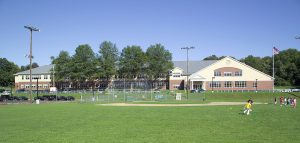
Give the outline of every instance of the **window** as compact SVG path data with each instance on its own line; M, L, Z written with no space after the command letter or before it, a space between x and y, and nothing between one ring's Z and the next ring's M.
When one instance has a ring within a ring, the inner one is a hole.
M25 88L30 88L30 86L31 85L27 84L26 83Z
M242 76L242 71L236 71L235 74L235 76Z
M177 89L181 86L179 85L173 85L174 90L175 89Z
M43 88L48 88L48 84L43 84Z
M246 81L235 81L235 87L242 88L246 87Z
M224 76L232 76L232 72L224 72Z
M26 75L26 80L29 80L29 75Z
M159 74L158 78L166 78L166 75L164 74Z
M24 84L21 84L21 88L24 88L25 87Z
M232 86L232 82L230 81L225 81L224 83L224 87L227 88L231 88Z
M22 75L22 80L24 80L24 75Z
M37 79L35 78L41 79L41 75L34 75L33 74L32 79Z
M214 87L215 88L220 88L221 86L221 82L219 81L212 81L214 82L210 82L210 88Z
M180 77L181 75L177 73L175 73L174 72L173 77Z
M253 82L253 86L254 88L257 87L257 82Z
M214 76L221 76L221 72L219 71L214 71Z
M48 79L48 75L44 75L44 79Z

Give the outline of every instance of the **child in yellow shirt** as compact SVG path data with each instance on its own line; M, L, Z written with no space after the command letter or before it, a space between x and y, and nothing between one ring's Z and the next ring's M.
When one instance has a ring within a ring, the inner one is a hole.
M244 114L249 115L250 113L251 110L252 112L251 108L252 104L251 100L248 100L247 104L245 104L244 109Z

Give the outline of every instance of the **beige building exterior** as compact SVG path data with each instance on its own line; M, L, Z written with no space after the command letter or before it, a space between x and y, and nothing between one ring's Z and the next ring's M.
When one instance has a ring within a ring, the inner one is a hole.
M207 90L273 90L273 78L270 76L230 57L226 57L220 60L197 61L193 61L189 62L189 75L188 79L189 83L189 89L192 90L200 89ZM169 83L169 90L178 89L185 89L187 82L187 77L186 68L187 70L186 62L174 62L175 67L171 72Z
M37 85L39 90L49 90L50 88L52 79L51 70L53 67L53 65L45 65L47 66L43 66L35 68L32 69L32 90L37 90ZM29 70L21 72L15 74L15 89L18 90L29 90L30 86L30 74ZM38 80L38 85L37 83Z

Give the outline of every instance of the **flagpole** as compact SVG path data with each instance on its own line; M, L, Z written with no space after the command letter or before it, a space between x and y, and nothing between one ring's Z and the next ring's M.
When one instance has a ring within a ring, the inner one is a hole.
M274 91L274 86L275 80L274 73L275 75L274 68L274 46L272 49L272 53L273 67L273 93Z

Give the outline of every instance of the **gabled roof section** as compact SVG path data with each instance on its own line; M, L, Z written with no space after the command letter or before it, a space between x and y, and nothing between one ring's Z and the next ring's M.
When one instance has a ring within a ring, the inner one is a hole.
M219 60L203 60L201 61L189 61L189 67L188 67L190 75L192 73L198 72L197 71L201 70L206 67L218 61ZM174 67L177 67L183 69L183 74L187 74L187 62L185 61L173 61L174 65Z
M240 62L240 61L228 56L220 60L223 60L227 58L228 58L241 64L245 66L258 72L266 76L268 76L268 77L273 79L273 77L267 74L252 67L242 62Z
M51 73L51 69L52 69L54 65L44 65L46 66L42 66L35 68L32 69L32 74L49 74ZM15 74L16 75L28 75L30 74L30 70L25 70L27 71L23 71Z

